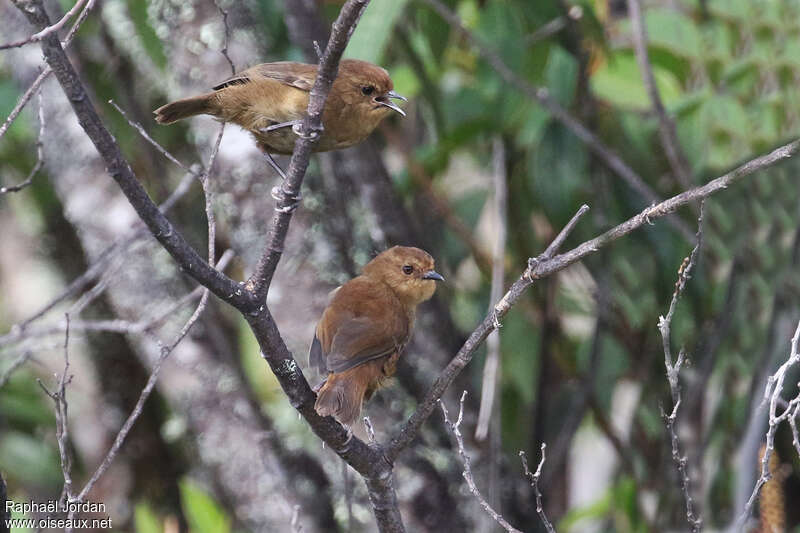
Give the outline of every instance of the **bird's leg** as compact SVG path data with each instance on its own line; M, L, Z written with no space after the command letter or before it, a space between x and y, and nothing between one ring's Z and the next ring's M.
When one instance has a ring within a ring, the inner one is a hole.
M269 126L260 129L260 131L264 133L268 133L285 127L293 127L296 125L301 123L303 121L299 120L295 120L279 123L273 124Z
M290 212L294 210L298 207L302 197L300 194L289 194L282 185L273 187L271 191L271 196L277 201L287 200L289 203L284 206L276 207L276 210L283 212ZM286 182L287 176L274 159L268 152L264 151L265 158L268 163L278 174L284 183Z
M287 177L284 172L271 155L269 152L264 151L265 158L270 166L277 172L281 179L285 181Z

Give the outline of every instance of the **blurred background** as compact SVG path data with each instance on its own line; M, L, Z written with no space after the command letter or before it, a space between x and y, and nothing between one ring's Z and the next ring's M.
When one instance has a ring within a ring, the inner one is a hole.
M377 63L389 70L409 116L389 118L362 146L314 157L268 301L286 343L303 366L315 325L331 290L354 275L375 254L393 244L417 245L431 252L447 281L421 310L415 334L392 383L366 407L380 441L396 430L489 308L493 265L508 286L584 203L591 207L564 246L565 251L634 215L652 202L702 183L800 134L800 1L643 0L650 68L668 120L660 121L637 62L628 3L616 0L441 0L470 33L465 37L426 0L372 0L345 54ZM693 205L624 237L570 268L537 282L502 322L496 395L485 439L475 439L486 355L484 346L444 398L453 414L462 390L468 390L463 428L478 488L508 521L524 531L539 531L534 495L517 457L522 449L535 467L543 441L549 446L540 484L546 511L560 532L687 530L685 507L661 411L672 408L657 320L669 307L678 268L693 247L699 206ZM141 227L82 130L56 81L50 78L0 140L0 187L22 183L36 163L38 141L44 165L26 189L0 196L0 467L14 501L57 499L62 487L52 403L35 380L52 387L63 368L64 312L70 315L69 421L75 480L82 485L99 464L137 399L163 344L170 343L195 306L194 284ZM308 429L279 388L241 316L213 299L201 319L166 362L154 394L114 463L89 496L103 502L119 531L375 531L364 485ZM766 419L759 405L767 378L789 355L789 340L800 316L798 162L791 159L715 195L705 206L703 246L672 323L672 351L687 350L677 427L704 531L731 527L753 489ZM206 165L220 126L205 116L163 128L150 115L161 104L209 88L229 76L224 18L213 0L99 0L68 51L95 103L149 193L158 202L179 191L170 218L202 254L207 242L202 189L195 179L154 149L108 102L112 100L185 165ZM457 450L436 411L416 443L398 459L396 485L408 531L500 531L463 484ZM218 251L235 253L227 272L239 280L249 275L259 256L274 204L269 194L277 179L243 130L228 126L211 174ZM313 39L323 44L341 1L218 0L230 28L227 50L237 69L274 60L315 61ZM746 530L800 532L800 463L787 427L776 432L777 476ZM41 50L31 45L0 52L0 116L4 119L41 71ZM0 35L5 43L34 33L11 1L0 2ZM591 150L563 109L606 148ZM74 4L65 0L45 3L54 21ZM673 124L678 155L665 152L664 127ZM619 155L631 173L609 165L606 149ZM779 525L759 523L760 514L781 517ZM640 177L650 192L630 185L630 175ZM797 371L785 380L796 395ZM304 366L312 385L320 378Z

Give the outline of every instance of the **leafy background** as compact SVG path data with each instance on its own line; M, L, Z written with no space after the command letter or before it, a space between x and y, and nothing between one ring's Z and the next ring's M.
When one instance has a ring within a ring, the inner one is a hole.
M660 412L670 405L656 320L668 307L678 267L693 245L661 220L535 286L503 323L498 449L470 439L479 481L509 520L527 531L540 527L515 454L522 448L535 458L541 441L549 444L543 484L547 510L560 531L660 531L684 527L681 497ZM423 1L372 0L346 52L387 67L399 93L409 97L408 119L387 121L373 137L389 173L392 193L420 234L434 256L449 280L436 299L455 324L455 336L443 344L456 347L488 309L490 271L486 260L497 232L493 208L492 159L501 145L509 193L506 279L513 280L584 202L593 208L566 243L573 246L632 216L647 205L562 124L539 105L506 83L468 42ZM673 346L686 348L691 365L684 369L680 429L706 528L720 529L733 521L758 467L746 436L764 423L753 414L766 375L787 355L792 323L798 321L798 164L791 160L738 185L708 201L702 255L673 321ZM648 48L658 88L689 162L695 185L799 135L800 3L793 1L645 1ZM444 3L520 77L548 93L618 153L663 198L680 192L658 139L658 125L637 67L624 1L450 0ZM107 122L153 196L163 199L182 176L158 157L107 103L112 98L142 123L158 141L186 161L207 152L216 128L210 120L161 129L147 115L162 102L211 85L228 74L218 51L225 41L222 20L211 1L105 0L83 27L71 51ZM293 280L279 291L297 291L301 313L289 305L277 320L299 360L307 347L309 331L328 292L392 240L392 231L357 194L372 175L330 181L332 157L313 164L291 246L279 275ZM56 155L27 191L1 198L0 331L7 332L82 271L81 229L67 230ZM111 513L122 530L165 532L177 522L197 532L254 529L233 510L223 487L194 461L197 432L185 431L186 417L168 396L156 399L144 425L180 458L180 469L134 472L124 488L105 487L96 498L126 501ZM14 500L55 498L62 487L51 407L33 378L49 379L60 367L62 331L32 346L34 357L0 388L0 463ZM247 138L227 130L216 191L221 243L238 253L237 269L247 270L264 229L252 221L270 209L269 184ZM319 455L319 442L303 426L266 370L245 328L221 307L216 311L251 395L287 446ZM230 52L238 68L269 60L303 59L303 51L290 43L283 1L222 2L231 14ZM0 141L2 185L20 182L35 162L36 122L34 101ZM443 473L468 530L493 531L459 481L457 460L445 437L434 445L429 434L414 452ZM342 470L333 455L323 455L337 522L341 530L372 530L364 491L357 486L349 507ZM0 115L6 116L36 74L30 48L0 54ZM402 378L367 408L384 436L415 406L413 380ZM780 479L788 502L800 499L800 458L793 452L790 433L780 430L776 443L786 475ZM201 195L195 187L174 217L201 249L205 233ZM105 444L99 429L81 425L85 434L74 443L78 476L91 472L90 451ZM93 367L92 349L123 341L104 334L77 334L72 347L84 370ZM422 350L405 357L426 383L444 362ZM473 360L458 387L468 389L476 412L484 355ZM425 483L418 469L399 477L403 504L416 509L414 482ZM92 412L79 397L102 384L75 389L71 415L75 420ZM103 319L122 311L91 305L83 316ZM0 371L7 370L15 344L0 344ZM328 0L317 6L328 21L342 3ZM536 31L558 18L564 27L542 38ZM800 532L798 509L788 506L787 525ZM684 209L677 216L696 227L696 210ZM47 143L58 143L61 130L49 123ZM173 500L164 496L162 484L176 487ZM0 12L13 18L14 6L4 5Z

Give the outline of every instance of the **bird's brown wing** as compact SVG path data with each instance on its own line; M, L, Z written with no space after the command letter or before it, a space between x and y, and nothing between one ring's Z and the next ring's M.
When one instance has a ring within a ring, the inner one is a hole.
M317 71L317 66L293 62L276 62L274 63L266 63L254 66L241 72L213 87L214 91L235 85L249 83L260 78L268 78L310 93Z
M373 360L388 356L402 350L408 339L408 327L403 324L404 320L393 320L391 324L368 316L352 317L340 324L332 340L330 351L325 358L325 366L329 372L341 372Z

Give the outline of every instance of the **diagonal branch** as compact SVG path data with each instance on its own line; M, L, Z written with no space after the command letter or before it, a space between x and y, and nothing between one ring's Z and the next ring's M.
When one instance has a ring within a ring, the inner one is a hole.
M541 279L561 270L606 246L618 239L658 218L664 217L690 202L702 200L726 188L742 178L796 155L800 148L800 138L743 164L726 174L715 179L704 185L684 192L645 209L633 217L600 235L562 254L554 255L585 210L583 206L541 256L529 259L528 267L472 333L455 356L440 374L417 409L386 446L385 454L388 460L394 461L402 450L416 438L423 424L435 408L437 401L455 378L469 362L480 345L497 326L500 320L518 301L527 288L537 279Z
M647 48L647 37L640 0L627 0L631 22L634 47L637 60L643 79L643 83L658 119L660 139L673 173L677 181L684 190L689 189L693 183L689 164L678 140L675 123L667 113L660 96L653 73Z

